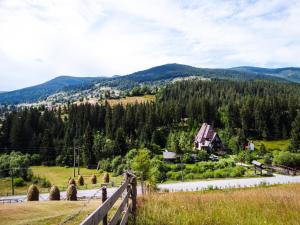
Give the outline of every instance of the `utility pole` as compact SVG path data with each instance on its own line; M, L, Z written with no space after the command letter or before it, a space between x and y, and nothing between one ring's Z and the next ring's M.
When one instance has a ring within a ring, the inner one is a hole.
M11 185L12 191L12 195L14 195L14 181L13 168L11 168Z
M73 175L75 179L75 175L76 161L76 156L75 145L74 143L73 152L74 157L73 160Z
M183 168L182 157L184 156L180 155L180 159L181 163L180 161L181 165L181 175L182 181L184 181Z
M78 146L77 151L78 155L77 153L78 159L78 163L77 164L78 168L77 171L79 176L80 174L80 151L79 153L80 149Z

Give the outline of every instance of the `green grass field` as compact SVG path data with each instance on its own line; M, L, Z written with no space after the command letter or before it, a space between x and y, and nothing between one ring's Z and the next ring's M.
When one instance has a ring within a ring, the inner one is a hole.
M168 225L231 225L235 224L244 225L260 225L264 224L271 225L300 225L300 219L299 215L300 209L300 184L290 184L288 185L242 189L217 190L211 191L180 193L166 193L149 195L138 199L138 212L136 225L155 225L159 224Z
M42 178L45 178L50 181L52 185L57 185L61 191L66 190L69 177L73 178L73 168L57 167L58 166L53 167L39 166L33 166L31 168L33 172L34 176L38 176ZM85 185L76 187L79 189L90 189L99 187L102 182L103 184L103 174L101 174L96 170L92 170L84 168L80 168L80 174L84 176L85 181ZM0 178L0 196L11 195L11 178ZM22 194L26 194L28 187L31 183L27 182L25 186L21 187L15 187L15 194L17 195ZM114 177L110 176L110 181L114 181L115 185L120 185L123 178L122 176ZM95 185L91 184L90 178L93 173L97 176L97 184ZM39 187L40 192L48 192L50 189ZM75 174L77 175L77 169ZM76 178L77 181L77 176Z
M286 139L282 140L267 141L263 140L254 140L255 148L259 149L262 143L263 144L265 145L267 149L274 150L279 150L283 151L287 149L290 143L290 139Z

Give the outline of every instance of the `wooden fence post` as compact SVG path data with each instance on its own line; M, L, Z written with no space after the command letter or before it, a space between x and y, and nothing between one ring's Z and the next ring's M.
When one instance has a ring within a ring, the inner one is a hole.
M137 182L136 177L132 177L131 179L132 193L132 197L131 195L132 201L132 213L135 219L136 212L136 208L137 200L136 201L137 193Z
M102 203L104 203L107 199L107 190L105 186L102 188ZM103 219L103 223L101 224L106 225L108 224L108 218L106 214Z

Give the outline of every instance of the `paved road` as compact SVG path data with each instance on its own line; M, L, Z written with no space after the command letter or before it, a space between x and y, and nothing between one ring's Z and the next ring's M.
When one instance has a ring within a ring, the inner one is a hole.
M216 187L220 189L231 188L247 187L251 187L259 185L263 183L265 183L269 185L274 184L300 183L300 176L289 176L274 174L274 176L272 177L263 177L249 178L233 179L213 180L205 181L185 182L165 184L161 184L157 186L161 189L167 189L171 192L182 191L193 191L210 188L211 187Z
M213 180L203 181L183 182L164 184L159 184L158 187L162 190L167 188L170 192L185 191L194 191L198 190L207 189L211 187L216 187L220 189L231 188L250 187L262 184L260 183L265 183L269 185L274 184L300 183L300 176L289 176L273 174L275 175L272 177L263 177L249 178L231 179ZM77 197L90 197L97 193L94 197L101 198L101 191L97 191L97 189L93 189L89 190L78 190ZM0 199L17 199L23 201L27 200L24 194L23 196L14 196L0 197ZM112 195L116 190L118 188L108 188L107 193L108 197ZM49 194L40 194L40 201L48 200ZM61 197L63 200L66 196L66 192L61 192ZM138 187L138 194L142 193L141 192L140 187Z
M77 197L80 198L87 198L93 196L96 198L101 198L101 194L102 194L101 190L97 189L90 189L88 190L78 190L77 193ZM19 195L17 196L10 196L0 197L0 202L1 200L10 199L15 199L21 201L26 201L27 196L25 195ZM48 192L43 194L40 194L40 201L43 201L48 200L49 196ZM115 188L108 188L107 191L107 196L110 197L117 189L117 187L113 187ZM66 191L60 193L61 197L61 199L65 199L66 197Z

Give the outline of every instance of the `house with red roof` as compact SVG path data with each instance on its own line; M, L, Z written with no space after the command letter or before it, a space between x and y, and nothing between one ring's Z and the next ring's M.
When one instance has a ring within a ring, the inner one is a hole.
M223 147L222 142L220 138L211 125L207 124L208 123L203 123L199 131L196 136L194 141L195 145L195 148L201 150L205 150L209 152L213 152L214 151L219 150Z

